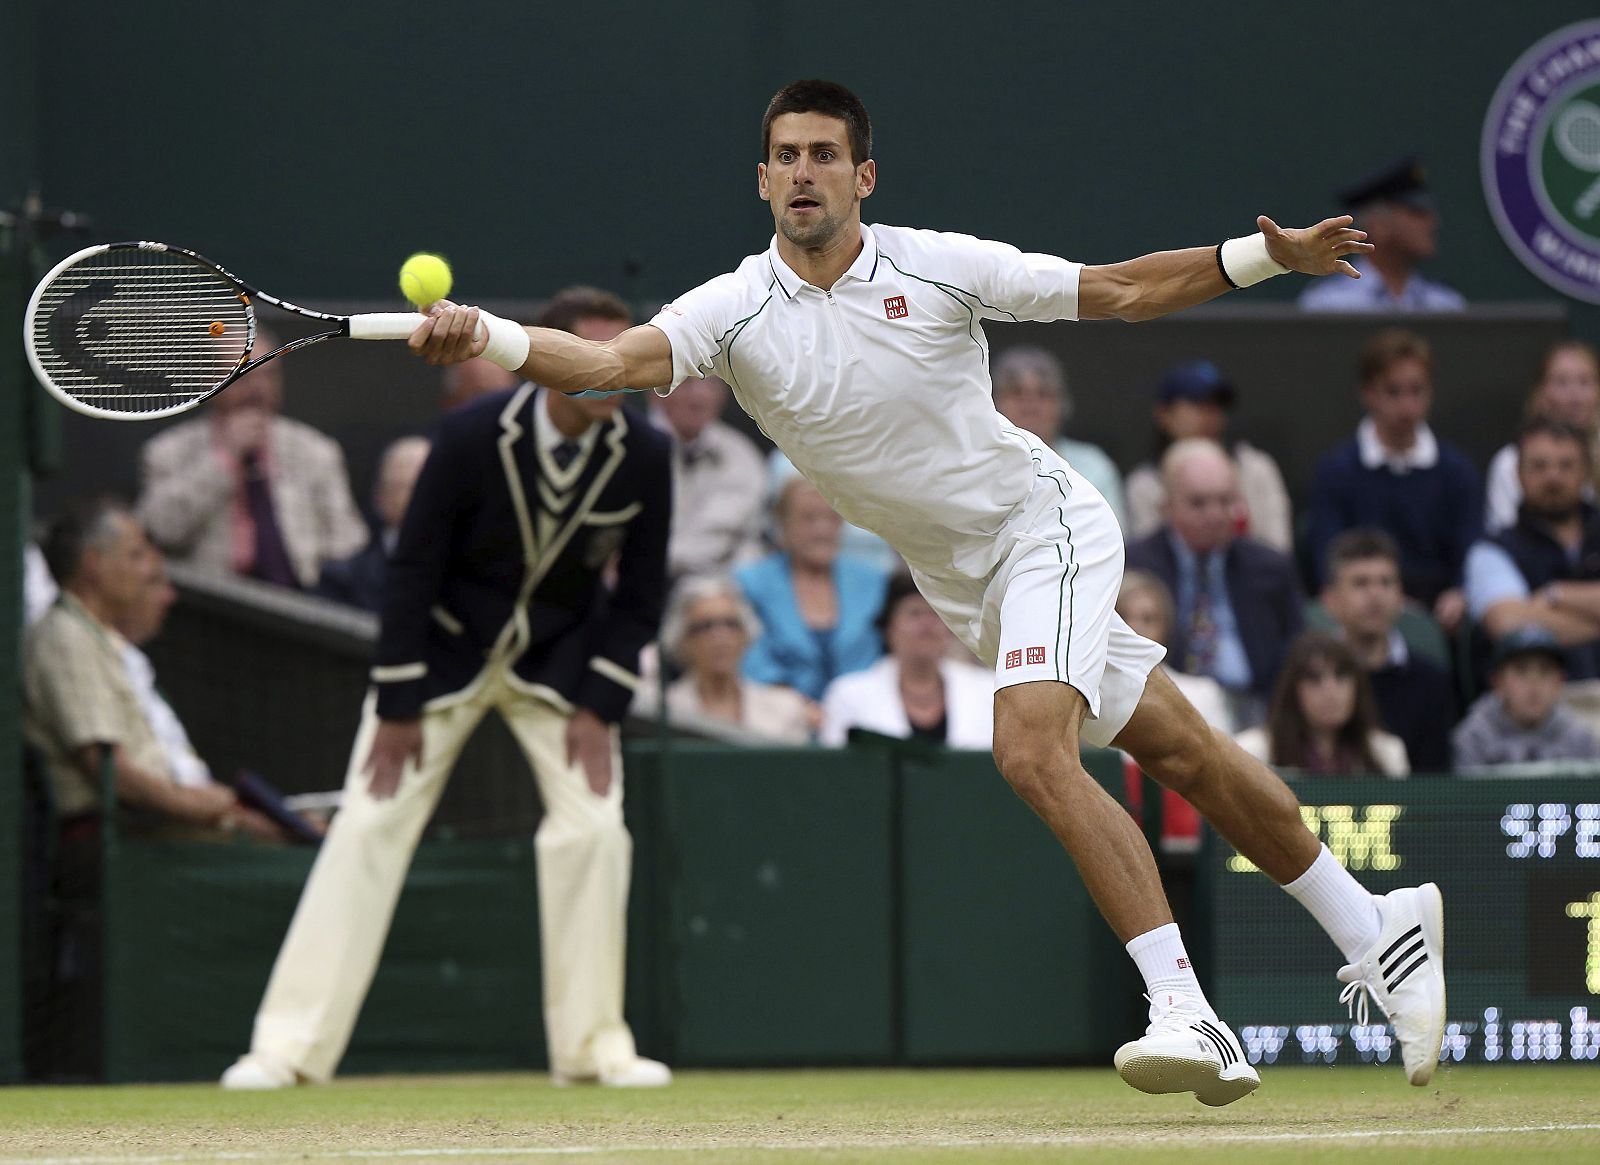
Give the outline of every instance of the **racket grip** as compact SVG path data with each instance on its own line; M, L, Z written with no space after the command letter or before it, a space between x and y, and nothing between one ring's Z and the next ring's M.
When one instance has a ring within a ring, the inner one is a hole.
M349 336L353 339L392 340L406 340L428 317L417 313L372 313L354 315L349 318Z

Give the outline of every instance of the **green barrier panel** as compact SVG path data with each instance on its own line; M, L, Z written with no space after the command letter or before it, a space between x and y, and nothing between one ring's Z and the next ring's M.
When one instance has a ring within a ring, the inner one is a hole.
M1425 881L1436 881L1445 895L1449 1011L1444 1053L1452 1062L1595 1061L1600 1057L1600 827L1600 783L1590 777L1487 780L1301 780L1294 785L1306 819L1343 863L1375 894ZM1208 848L1204 870L1215 949L1214 1004L1236 1030L1252 1057L1268 1063L1391 1063L1399 1056L1377 1014L1366 1028L1352 1024L1339 1000L1334 974L1343 959L1308 914L1227 846L1218 841Z
M251 1020L312 860L307 850L124 841L115 845L107 876L105 1076L108 1081L212 1079L248 1046ZM537 957L537 913L531 841L427 843L420 847L401 899L383 959L342 1069L349 1072L531 1068L544 1060Z
M661 846L657 876L668 888L667 909L659 921L668 955L659 973L671 1005L672 1053L680 1065L890 1062L893 1052L890 826L888 787L881 758L846 750L743 750L675 744L660 757Z
M1037 1062L1104 1062L1119 1043L1141 1028L1138 977L1121 946L1097 911L1067 854L1044 824L1011 791L986 753L951 753L931 764L905 763L902 778L904 890L903 927L904 1057L910 1063ZM1122 770L1118 753L1086 753L1092 771L1121 799Z

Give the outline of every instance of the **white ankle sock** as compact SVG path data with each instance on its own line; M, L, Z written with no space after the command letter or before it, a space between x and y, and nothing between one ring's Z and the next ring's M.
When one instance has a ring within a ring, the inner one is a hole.
M1361 957L1377 938L1381 929L1381 919L1375 899L1335 859L1324 844L1317 857L1307 872L1282 888L1309 911L1351 963Z
M1179 996L1192 998L1209 1008L1185 949L1178 926L1173 922L1138 936L1126 944L1126 949L1137 965L1144 979L1153 1006L1169 1007Z

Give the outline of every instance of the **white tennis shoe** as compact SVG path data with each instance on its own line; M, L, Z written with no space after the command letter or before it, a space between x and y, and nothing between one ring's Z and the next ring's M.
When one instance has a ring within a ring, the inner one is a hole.
M1169 998L1165 1005L1152 1001L1150 1024L1144 1036L1121 1046L1113 1061L1124 1082L1141 1091L1152 1094L1193 1092L1201 1103L1214 1107L1224 1106L1254 1091L1261 1081L1257 1072L1248 1062L1235 1034L1201 1001L1182 996Z
M1437 885L1430 882L1417 887L1398 889L1378 898L1382 927L1379 936L1362 958L1338 971L1338 979L1346 985L1340 996L1354 1021L1365 1025L1369 1020L1368 999L1373 1000L1393 1024L1410 1084L1421 1087L1430 1081L1438 1063L1446 1019L1446 997L1443 960L1443 902Z
M227 1090L253 1091L282 1089L295 1086L299 1081L296 1071L274 1060L250 1052L241 1057L224 1072L220 1080L221 1087Z
M646 1057L636 1056L624 1064L604 1069L593 1075L572 1075L552 1070L552 1083L559 1088L581 1083L594 1083L606 1088L656 1088L670 1086L673 1078L671 1069L663 1063Z

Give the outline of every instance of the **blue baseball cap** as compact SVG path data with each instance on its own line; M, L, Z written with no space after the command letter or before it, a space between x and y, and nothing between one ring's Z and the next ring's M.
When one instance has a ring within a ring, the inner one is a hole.
M1179 400L1214 402L1230 409L1234 403L1235 391L1233 384L1214 363L1204 360L1194 360L1175 365L1166 372L1158 389L1157 400L1164 404Z
M1552 633L1547 629L1536 624L1527 624L1509 631L1494 643L1489 662L1490 671L1496 670L1514 659L1529 655L1544 655L1565 669L1567 660L1566 652Z

